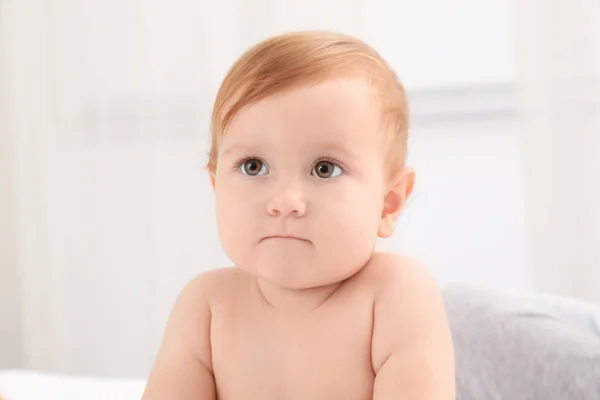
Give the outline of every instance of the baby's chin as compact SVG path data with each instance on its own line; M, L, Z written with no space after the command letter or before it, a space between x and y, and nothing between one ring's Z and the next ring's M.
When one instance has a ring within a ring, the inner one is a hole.
M277 263L264 262L251 265L238 265L239 268L259 279L272 285L283 289L296 290L303 290L310 289L332 285L342 282L354 275L358 272L357 268L347 268L332 270L316 263L310 264L302 264L294 262L284 263Z

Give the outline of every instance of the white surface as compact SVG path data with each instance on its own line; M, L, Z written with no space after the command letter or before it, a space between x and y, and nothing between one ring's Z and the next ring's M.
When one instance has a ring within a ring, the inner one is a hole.
M125 400L140 400L146 381L142 379L115 379L81 376L73 376L43 373L23 370L0 370L0 395L5 400Z

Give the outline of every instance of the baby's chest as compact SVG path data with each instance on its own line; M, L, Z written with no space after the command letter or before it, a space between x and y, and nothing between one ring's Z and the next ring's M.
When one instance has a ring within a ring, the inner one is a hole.
M283 399L314 399L327 398L366 399L371 397L374 377L371 359L372 308L366 307L350 312L341 311L326 318L318 318L274 324L254 318L215 318L211 336L213 368L220 399L238 398Z

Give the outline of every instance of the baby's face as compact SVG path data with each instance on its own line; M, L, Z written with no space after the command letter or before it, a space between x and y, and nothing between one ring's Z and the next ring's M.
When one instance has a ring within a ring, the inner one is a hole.
M214 179L219 233L225 252L235 265L275 285L288 288L307 288L335 283L350 277L364 266L373 252L380 224L385 193L384 136L380 128L380 111L367 84L359 80L332 80L317 85L298 88L266 98L241 110L232 120L220 144L218 164Z

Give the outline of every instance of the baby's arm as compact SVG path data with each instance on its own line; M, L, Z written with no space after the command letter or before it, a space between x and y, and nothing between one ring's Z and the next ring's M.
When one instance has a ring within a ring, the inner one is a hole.
M210 312L206 294L207 281L205 276L201 275L192 281L184 288L171 312L159 351L148 381L142 400L162 400L166 399L179 400L211 400L216 399L216 392L211 360L210 337Z
M376 373L373 399L455 400L454 354L451 336L441 295L433 279L426 270L415 261L390 255L381 261L392 264L384 268L388 276L384 285L376 300L374 312L374 327L372 349L373 366Z

